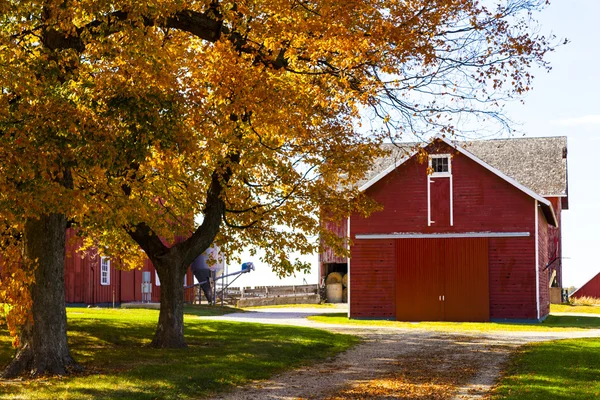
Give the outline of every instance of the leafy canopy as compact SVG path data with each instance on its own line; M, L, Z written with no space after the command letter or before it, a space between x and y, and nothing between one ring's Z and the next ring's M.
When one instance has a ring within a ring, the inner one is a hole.
M102 245L107 255L120 255L131 267L138 261L131 233L142 229L171 243L176 235L189 235L203 227L193 216L222 224L215 239L227 255L245 245L266 250L266 259L281 275L306 266L288 259L291 251L312 252L319 246L312 238L322 231L318 215L339 219L353 212L369 213L377 206L357 192L354 183L363 177L371 161L382 153L376 145L384 139L398 140L404 132L453 134L462 115L487 116L506 126L500 110L501 102L530 90L532 65L547 67L543 57L553 48L553 39L538 35L533 14L547 2L535 0L504 0L480 2L468 0L362 0L138 1L69 0L33 1L0 1L0 245L3 259L2 301L29 306L13 291L31 282L22 275L21 236L25 220L52 213L64 213L90 244ZM324 232L327 243L342 252L343 242Z

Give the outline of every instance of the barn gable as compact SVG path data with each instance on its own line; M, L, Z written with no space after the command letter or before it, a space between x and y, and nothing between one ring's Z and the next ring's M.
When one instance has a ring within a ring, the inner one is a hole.
M539 202L541 206L547 221L554 226L558 224L554 209L550 201L544 197L564 197L562 209L568 207L567 193L566 154L566 137L495 140L472 142L457 142L441 137L434 142L444 143L456 152L464 155ZM431 148L432 144L420 144L407 143L387 146L390 152L390 156L376 161L374 167L364 180L358 184L360 190L364 191L392 172L398 167L414 157L421 147ZM490 160L496 167L484 160ZM529 186L534 187L537 191L532 190Z

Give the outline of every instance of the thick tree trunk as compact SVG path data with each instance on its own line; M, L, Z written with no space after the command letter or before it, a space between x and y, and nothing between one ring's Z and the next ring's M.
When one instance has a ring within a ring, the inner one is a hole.
M32 312L33 322L23 328L20 339L20 346L17 350L15 357L1 375L7 378L27 373L33 376L44 375L64 375L80 368L70 355L67 339L67 324L64 289L64 266L66 219L64 215L53 214L41 217L38 221L31 219L26 222L25 229L25 248L28 261L38 260L35 271L35 282L31 289L33 304Z
M184 324L183 320L184 306L184 294L183 281L186 268L172 257L168 257L167 259L159 261L153 261L161 282L160 291L160 310L159 319L155 335L151 344L152 347L161 348L183 348L187 347L184 337Z
M206 250L213 242L219 230L221 220L225 212L225 204L221 196L223 188L231 178L232 172L227 163L223 163L224 172L218 167L212 174L211 184L208 189L203 222L188 239L169 248L165 246L149 225L142 222L132 227L126 227L127 231L131 238L139 244L154 265L161 281L161 294L160 299L161 305L157 329L151 346L161 348L182 348L187 346L184 339L183 330L183 302L184 296L183 277L192 261ZM240 155L237 151L227 156L232 164L239 164ZM129 195L131 191L127 189L125 194Z

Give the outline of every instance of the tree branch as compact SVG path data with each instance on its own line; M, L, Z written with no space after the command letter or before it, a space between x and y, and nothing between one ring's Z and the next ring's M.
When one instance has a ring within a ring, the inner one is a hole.
M226 163L220 167L225 170L222 173L218 167L212 174L211 179L211 183L207 192L207 198L204 210L204 219L202 223L195 231L190 238L174 246L180 253L184 261L182 265L188 265L200 254L210 246L219 231L220 225L225 213L225 203L222 197L223 190L233 175L231 164L237 165L240 161L240 151L235 151L228 155Z

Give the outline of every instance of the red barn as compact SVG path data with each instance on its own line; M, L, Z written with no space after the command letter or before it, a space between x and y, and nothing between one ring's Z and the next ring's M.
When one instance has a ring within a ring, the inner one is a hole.
M146 271L150 272L152 287L151 302L160 302L160 282L152 264L147 258L140 269L125 271L118 269L118 260L113 260L101 257L96 252L92 251L83 254L77 251L82 245L81 239L77 238L74 230L70 229L67 232L67 244L65 264L65 303L94 305L99 304L116 304L142 301L142 274ZM186 289L184 293L184 298L188 303L193 301L193 289ZM192 270L188 270L185 279L184 286L193 282Z
M429 320L463 321L516 320L543 320L549 313L549 287L562 285L560 212L568 207L567 186L566 137L476 141L468 143L439 138L424 148L426 154L423 162L414 146L394 147L389 157L378 161L370 175L359 187L383 206L383 210L365 218L358 215L351 216L346 224L337 228L341 234L349 234L352 243L350 260L342 259L326 251L320 256L322 277L333 271L349 273L349 314L351 318L382 318L412 321Z
M596 275L581 287L570 295L571 298L575 298L590 297L600 299L600 273Z

